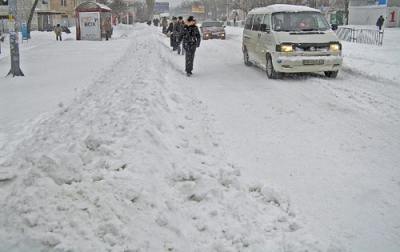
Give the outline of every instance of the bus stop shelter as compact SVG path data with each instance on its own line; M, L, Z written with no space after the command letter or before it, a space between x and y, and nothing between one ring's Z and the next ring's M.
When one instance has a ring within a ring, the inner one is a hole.
M102 37L105 37L105 32L102 26L103 22L109 17L112 21L112 10L108 6L94 2L85 2L75 7L76 19L76 40L102 40Z

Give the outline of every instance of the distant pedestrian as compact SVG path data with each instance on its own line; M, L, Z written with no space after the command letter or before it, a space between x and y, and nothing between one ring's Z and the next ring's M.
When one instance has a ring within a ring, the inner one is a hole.
M178 41L183 41L183 45L185 52L185 71L187 72L187 76L191 76L192 74L194 60L196 48L200 46L201 38L199 30L197 26L196 25L196 21L193 16L189 16L188 20L188 25L185 25L183 30L180 36L180 40Z
M163 17L161 21L162 31L165 35L166 31L168 25L168 21L166 17Z
M382 27L383 26L384 20L383 16L381 15L378 19L376 23L376 27L377 25L380 31Z
M62 35L61 37L62 32L62 28L59 23L58 25L57 23L57 25L54 30L54 31L56 35L56 38L57 42L59 38L61 42L62 40Z
M158 18L154 18L156 19L153 19L153 22L154 26L158 27L159 23L160 22Z
M106 40L107 42L109 38L111 33L112 28L111 26L110 19L108 16L104 22L103 26L105 31Z

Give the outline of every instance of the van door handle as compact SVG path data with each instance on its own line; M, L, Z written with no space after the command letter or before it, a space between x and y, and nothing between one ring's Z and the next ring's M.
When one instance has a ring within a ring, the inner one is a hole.
M244 35L245 38L249 39L252 38L248 35Z

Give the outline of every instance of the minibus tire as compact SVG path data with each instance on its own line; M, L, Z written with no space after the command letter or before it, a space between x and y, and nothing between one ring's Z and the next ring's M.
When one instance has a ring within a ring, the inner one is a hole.
M336 78L338 74L338 70L334 71L325 71L324 73L326 77L331 78Z
M253 65L252 62L249 61L249 57L248 54L247 49L244 48L243 53L244 60L244 64L247 66L251 66Z
M272 59L270 54L267 54L266 63L266 72L269 79L275 79L279 77L279 73L275 71L274 67L273 66Z

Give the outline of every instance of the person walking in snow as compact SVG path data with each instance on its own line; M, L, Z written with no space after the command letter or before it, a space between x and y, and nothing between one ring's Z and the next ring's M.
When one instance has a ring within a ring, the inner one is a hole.
M378 19L376 23L376 27L377 25L380 31L382 27L383 26L384 20L383 16L381 15Z
M182 56L184 53L182 46L182 41L180 41L180 35L183 30L183 29L185 25L183 21L183 19L181 15L180 17L179 15L178 20L174 25L173 30L174 37L176 42L176 45L177 53L180 54L182 50Z
M185 25L183 30L180 36L179 42L183 40L183 45L185 52L185 71L187 72L187 76L191 76L192 74L194 60L196 48L200 46L201 37L200 34L198 27L196 25L196 21L193 16L189 16L188 20L188 25Z
M56 35L56 38L57 42L59 37L60 41L62 41L62 35L61 37L62 32L62 28L61 28L60 24L57 24L57 25L54 30L54 31Z
M167 17L163 17L161 21L162 30L162 34L163 32L165 35L166 31L168 25L168 22L166 18Z
M158 27L159 23L160 22L158 18L154 18L156 19L153 19L153 22L154 26Z
M104 22L103 26L105 31L106 40L107 42L110 36L112 27L111 26L110 19L108 16Z
M174 27L177 22L177 17L173 17L172 20L172 21L169 25L166 31L168 33L169 31L170 35L170 45L173 49L173 51L176 51L177 48L176 47L177 44L176 41L174 34Z

